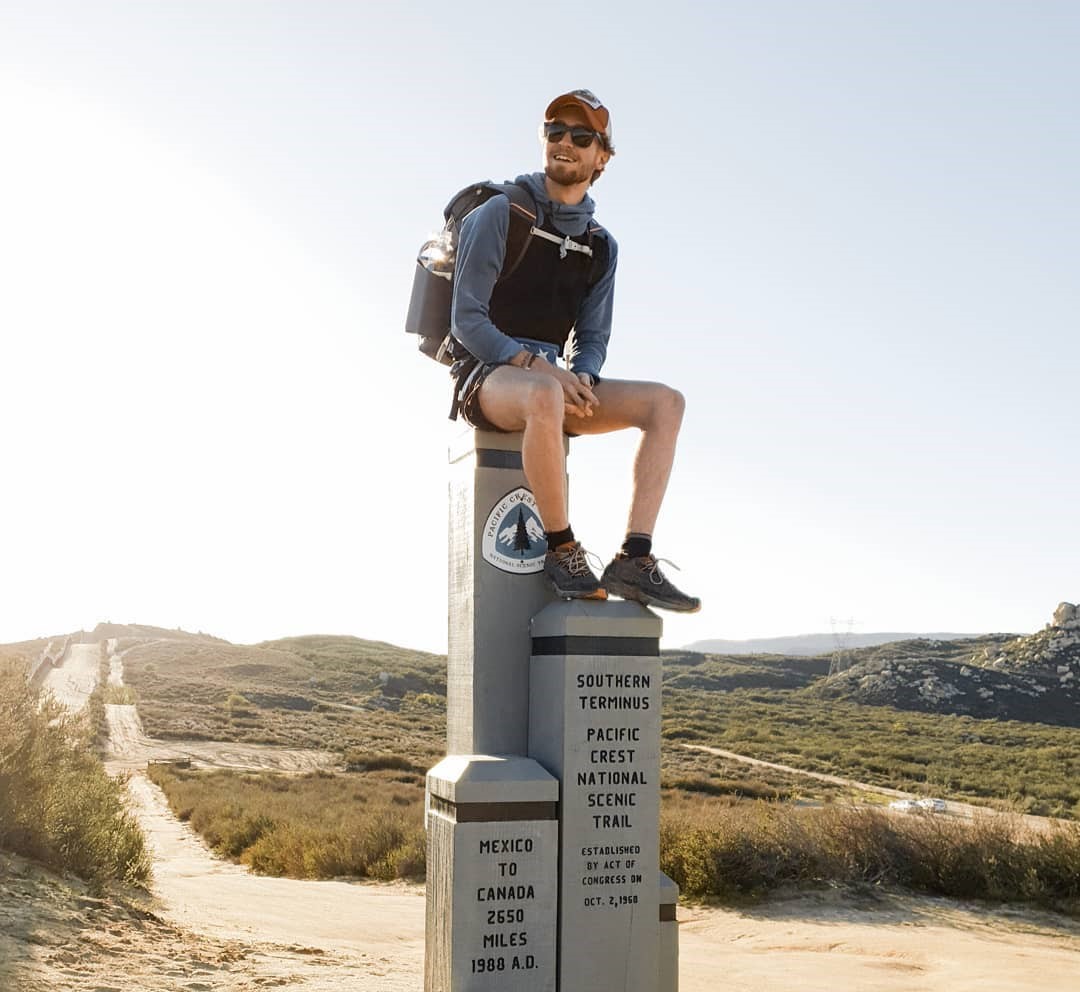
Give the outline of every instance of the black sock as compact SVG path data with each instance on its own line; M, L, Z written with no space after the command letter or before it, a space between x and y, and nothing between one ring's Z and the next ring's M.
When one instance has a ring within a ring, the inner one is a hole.
M632 558L647 556L651 553L652 547L651 535L632 532L628 532L620 550L621 555Z
M569 525L563 530L551 532L545 531L548 549L552 550L562 545L573 542L575 538L571 527Z

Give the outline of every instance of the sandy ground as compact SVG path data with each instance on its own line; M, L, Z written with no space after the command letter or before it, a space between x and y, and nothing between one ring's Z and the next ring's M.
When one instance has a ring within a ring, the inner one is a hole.
M106 640L106 647L110 665L107 681L107 685L112 686L123 686L123 655L127 652L117 652L118 643L116 638Z
M991 911L946 900L904 896L867 897L865 901L848 893L829 892L775 900L755 911L680 908L680 992L762 992L774 989L795 989L811 992L1019 992L1075 992L1080 985L1080 925L1050 914L1027 911Z
M95 900L80 883L60 880L25 861L0 855L0 991L5 992L167 992L285 988L318 991L420 992L423 984L424 898L423 887L263 878L213 856L199 838L170 814L162 794L139 770L148 758L182 754L213 765L302 770L314 753L237 745L175 744L146 739L133 707L111 707L108 718L115 734L109 764L115 772L130 771L131 804L147 833L155 862L150 894L133 891ZM819 992L902 992L945 990L952 992L1075 992L1080 986L1080 924L1048 913L962 905L952 901L904 896L824 892L775 900L749 911L680 906L680 992L760 992L778 988ZM123 667L113 667L120 685Z
M389 964L306 945L294 939L280 943L250 936L237 940L208 928L194 930L166 919L155 899L135 890L96 899L77 880L59 879L27 861L0 853L0 989L4 992L204 992L211 989L238 992L286 987L313 992L391 988L381 982L380 970Z
M99 679L100 647L96 642L91 644L72 644L61 665L48 670L41 685L41 691L50 693L67 708L74 712L80 710L86 703Z

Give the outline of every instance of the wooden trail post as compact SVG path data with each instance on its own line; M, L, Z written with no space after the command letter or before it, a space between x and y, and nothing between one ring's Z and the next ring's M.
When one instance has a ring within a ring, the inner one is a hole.
M424 992L678 992L677 887L658 871L660 701L659 618L635 603L557 601L543 578L544 532L521 466L521 435L467 431L451 449L449 499L449 618L447 716L448 756L427 774L428 877Z

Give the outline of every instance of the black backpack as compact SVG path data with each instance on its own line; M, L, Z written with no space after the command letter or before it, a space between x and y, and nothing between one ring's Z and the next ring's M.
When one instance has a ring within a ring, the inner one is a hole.
M526 252L536 219L536 204L531 194L523 187L515 183L501 184L485 181L468 186L455 195L444 210L444 227L440 233L423 244L418 255L405 331L417 335L419 350L428 357L447 365L470 354L451 334L451 308L458 232L462 219L493 196L504 195L510 199L510 215L505 256L499 279L504 279L516 269Z

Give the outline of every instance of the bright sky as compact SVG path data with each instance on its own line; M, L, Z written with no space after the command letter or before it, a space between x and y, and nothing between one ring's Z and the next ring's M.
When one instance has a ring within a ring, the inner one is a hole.
M416 250L452 192L478 178L504 179L540 167L536 128L548 99L575 86L593 88L612 110L618 155L595 191L599 216L621 243L615 322L606 375L666 380L686 393L689 413L655 546L683 569L672 577L706 604L697 617L666 617L664 645L829 630L832 617L860 631L1031 631L1044 625L1058 601L1080 599L1077 381L1080 370L1079 5L1072 2L845 2L491 3L2 0L0 33L0 643L92 626L103 620L181 626L244 642L301 633L344 633L442 652L446 642L446 520L447 376L402 333ZM571 521L585 544L606 559L618 547L625 521L634 437L577 440L571 448Z

